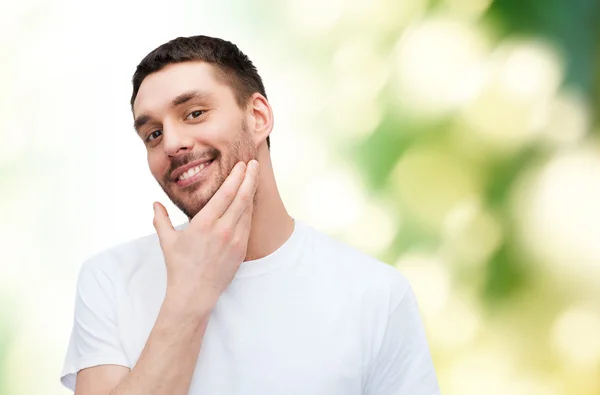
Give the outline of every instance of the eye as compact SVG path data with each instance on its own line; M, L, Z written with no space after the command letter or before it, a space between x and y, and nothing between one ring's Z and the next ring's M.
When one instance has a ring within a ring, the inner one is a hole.
M156 133L161 133L162 135L162 131L160 130L156 130L151 133L150 133L146 139L146 142L148 142L152 141L160 136L161 135Z
M186 117L186 120L193 119L197 118L204 114L207 111L203 110L196 110L192 112Z

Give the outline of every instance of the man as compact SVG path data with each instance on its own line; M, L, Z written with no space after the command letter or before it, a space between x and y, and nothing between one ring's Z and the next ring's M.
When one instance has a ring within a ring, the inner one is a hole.
M190 221L174 228L163 205L154 203L155 234L106 250L84 262L78 281L73 329L61 381L77 395L225 395L229 394L376 395L392 394L431 395L440 393L415 298L408 282L393 268L339 242L288 215L277 189L270 158L270 133L273 127L273 115L261 79L251 61L231 42L204 36L174 39L149 53L135 69L131 102L135 128L146 147L149 169L170 199L186 214Z

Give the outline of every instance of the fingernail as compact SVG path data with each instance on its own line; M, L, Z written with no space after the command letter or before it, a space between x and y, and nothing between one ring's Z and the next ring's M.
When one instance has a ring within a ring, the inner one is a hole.
M250 161L250 165L253 170L256 170L258 167L258 161L254 159Z

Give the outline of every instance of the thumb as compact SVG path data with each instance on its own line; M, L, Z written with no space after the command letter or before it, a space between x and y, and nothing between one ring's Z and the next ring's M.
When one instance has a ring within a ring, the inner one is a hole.
M176 230L174 228L172 224L167 211L165 207L159 202L155 202L153 205L154 213L153 224L155 228L162 248L169 244L175 235Z

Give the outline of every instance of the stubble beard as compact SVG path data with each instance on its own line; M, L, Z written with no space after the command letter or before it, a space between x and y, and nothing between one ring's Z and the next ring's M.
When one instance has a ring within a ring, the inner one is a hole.
M226 153L215 149L210 150L215 153L214 160L211 164L209 170L211 174L207 180L201 183L192 184L187 188L180 188L175 185L173 181L164 181L159 183L164 192L175 205L191 220L196 214L202 210L219 189L231 172L237 162L242 161L246 163L252 159L256 159L257 155L257 150L251 137L246 123L242 122L238 138L230 143L226 148ZM188 163L199 158L191 154L183 164Z

